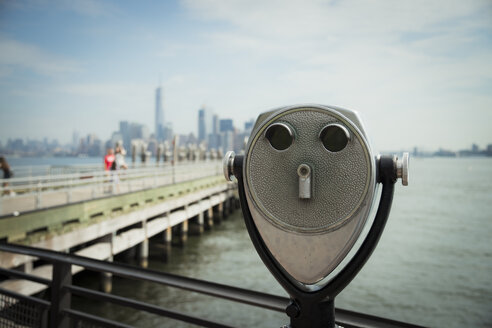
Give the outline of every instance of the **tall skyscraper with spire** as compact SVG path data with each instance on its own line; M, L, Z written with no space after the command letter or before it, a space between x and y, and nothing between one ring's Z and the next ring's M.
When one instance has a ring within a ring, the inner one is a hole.
M155 136L158 141L164 140L165 136L164 114L163 105L162 106L163 94L163 90L161 86L159 86L156 90L156 94L155 115Z

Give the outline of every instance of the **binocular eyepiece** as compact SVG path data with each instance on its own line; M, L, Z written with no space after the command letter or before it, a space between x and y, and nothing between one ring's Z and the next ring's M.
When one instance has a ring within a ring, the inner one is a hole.
M327 278L348 254L361 234L375 200L377 183L390 184L392 197L394 182L400 177L405 186L408 182L408 156L406 152L399 161L395 156L374 156L360 118L356 112L340 108L317 105L300 105L281 108L261 114L257 119L246 148L244 156L238 156L229 151L224 158L224 173L227 179L237 178L241 204L248 231L258 252L270 270L293 298L300 299L303 293L319 292L321 297L334 296L327 291L336 278ZM385 205L389 214L390 198Z

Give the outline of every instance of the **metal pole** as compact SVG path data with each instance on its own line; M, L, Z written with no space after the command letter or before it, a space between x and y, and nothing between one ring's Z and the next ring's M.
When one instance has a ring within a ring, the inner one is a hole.
M37 209L41 208L41 193L42 185L41 181L39 181L37 187L36 204L36 209Z
M70 309L71 303L71 295L69 290L64 287L72 284L71 265L67 263L55 262L53 265L53 270L51 290L51 300L50 323L50 328L66 328L70 327L70 320L67 316L63 314L63 310Z
M69 182L67 193L67 203L71 203L72 199L72 179L70 179Z

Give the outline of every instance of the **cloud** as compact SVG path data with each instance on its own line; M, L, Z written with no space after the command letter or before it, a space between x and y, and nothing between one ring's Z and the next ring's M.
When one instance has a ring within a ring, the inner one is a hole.
M428 141L428 135L437 134L448 137L447 144L471 142L449 134L463 122L467 122L468 136L488 134L492 139L492 133L484 130L483 118L488 117L492 98L488 89L492 79L492 43L492 3L488 1L423 1L401 2L373 1L252 1L187 0L182 2L193 18L209 23L218 23L223 28L204 31L216 52L235 57L238 63L260 68L253 77L258 80L253 87L239 86L250 95L249 103L244 102L243 110L252 105L294 102L319 102L363 110L376 130L382 130L383 124L390 135L405 135L404 140L385 140L385 136L376 131L374 139L389 148L436 142L435 147L440 140ZM381 121L381 117L405 117L406 124L389 124ZM468 109L470 116L465 119L461 109L472 103L474 108ZM454 120L441 120L450 111L457 113ZM425 133L416 135L414 128L418 124ZM233 74L239 75L245 71L238 66ZM435 122L442 122L441 126L436 126ZM423 117L427 122L422 125Z
M438 24L458 22L461 18L480 13L484 14L480 21L473 21L470 26L483 23L490 19L491 5L487 0L479 1L428 1L396 2L378 1L305 1L301 0L287 1L225 1L215 0L204 0L200 1L186 0L182 2L195 17L204 20L225 22L238 31L246 31L250 34L255 34L284 39L290 39L331 35L335 37L363 37L368 36L391 37L402 32L425 32L430 28L440 31L458 29L455 24ZM464 26L459 24L460 29Z
M4 37L0 37L0 71L4 73L3 76L12 74L12 68L25 69L46 76L56 76L61 74L77 72L81 71L81 66L78 62L60 57L60 56L47 52L36 46L18 41L9 39Z

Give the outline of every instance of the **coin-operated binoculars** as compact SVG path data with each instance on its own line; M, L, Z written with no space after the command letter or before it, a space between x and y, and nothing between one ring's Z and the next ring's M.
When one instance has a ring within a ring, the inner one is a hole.
M277 280L290 295L291 301L286 310L292 327L335 327L334 298L345 288L361 269L373 251L382 233L390 211L395 183L399 177L406 186L408 182L408 153L400 160L395 156L375 156L372 152L361 122L356 112L339 108L317 105L302 105L281 108L259 115L243 156L228 152L224 158L224 174L229 181L234 176L238 182L240 201L246 225L251 239L262 260ZM342 268L338 266L348 255L360 235L375 201L377 184L382 185L378 208L370 229L360 246Z

